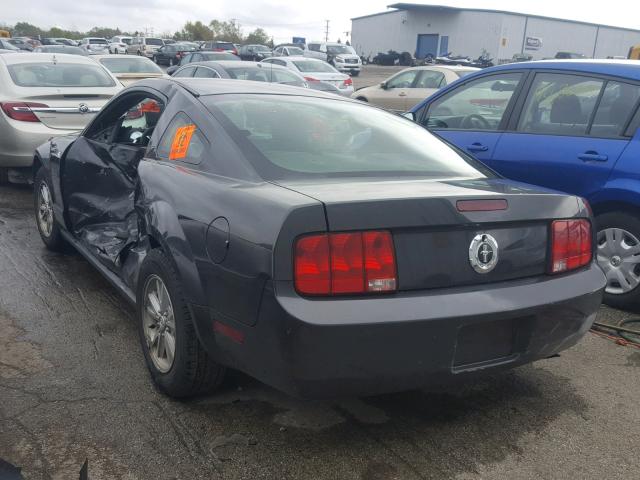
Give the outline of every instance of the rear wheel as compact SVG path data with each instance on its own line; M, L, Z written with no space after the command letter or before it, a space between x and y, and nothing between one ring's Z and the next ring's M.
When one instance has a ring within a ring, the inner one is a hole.
M196 334L195 327L177 274L172 264L163 252L157 249L149 253L141 266L137 296L138 324L139 335L146 362L155 383L162 392L173 397L187 397L214 390L221 383L225 369L211 360L202 346Z
M616 308L629 309L640 305L640 219L630 214L623 212L611 212L600 215L596 218L598 232L597 237L597 259L606 276L607 282L604 299L605 303Z
M355 99L363 102L368 102L368 99L364 97L358 97Z
M66 243L60 232L60 228L55 220L53 210L53 201L51 193L51 188L46 178L44 169L40 168L36 174L34 188L34 205L37 225L40 236L44 244L49 250L60 252L65 250Z

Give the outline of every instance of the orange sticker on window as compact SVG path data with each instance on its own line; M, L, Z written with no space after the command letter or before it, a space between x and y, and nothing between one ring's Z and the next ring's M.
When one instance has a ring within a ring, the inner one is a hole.
M175 134L169 154L169 160L178 160L186 157L192 136L196 129L196 125L190 124L178 128Z

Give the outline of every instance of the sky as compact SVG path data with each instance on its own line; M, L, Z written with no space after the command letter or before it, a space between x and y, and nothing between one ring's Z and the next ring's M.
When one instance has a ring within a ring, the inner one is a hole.
M263 27L277 42L290 41L292 36L300 36L312 40L324 39L325 20L329 20L329 40L345 40L351 25L350 18L386 11L386 6L394 2L375 0L169 0L146 0L139 2L128 0L30 0L26 9L24 0L0 0L0 24L12 25L22 20L44 28L56 26L67 29L86 31L95 26L119 28L125 31L152 31L156 35L178 31L186 21L237 20L246 33L257 27ZM604 8L602 2L543 0L485 0L481 2L468 0L436 0L431 2L418 0L411 3L437 4L463 7L496 9L571 19L640 29L640 24L635 13L634 1L609 0Z

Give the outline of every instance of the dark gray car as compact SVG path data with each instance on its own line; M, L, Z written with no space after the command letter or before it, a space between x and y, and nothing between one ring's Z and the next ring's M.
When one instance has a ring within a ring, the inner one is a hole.
M411 121L359 102L299 88L257 82L178 78L143 80L114 97L81 134L54 138L37 149L35 161L35 213L41 238L52 251L71 244L137 308L137 322L142 349L152 377L162 391L177 398L211 390L221 383L225 367L236 368L291 394L313 397L398 391L498 371L554 355L578 342L594 321L606 279L594 261L592 219L588 205L580 198L505 180Z

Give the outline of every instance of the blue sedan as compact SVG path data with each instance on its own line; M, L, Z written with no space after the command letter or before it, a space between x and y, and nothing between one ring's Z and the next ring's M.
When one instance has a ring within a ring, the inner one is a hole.
M518 63L489 68L467 76L439 91L412 109L411 113L415 121L467 152L506 177L582 196L590 202L597 219L597 258L607 277L605 303L622 308L630 308L640 303L640 113L640 61L580 60Z

